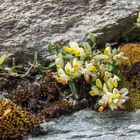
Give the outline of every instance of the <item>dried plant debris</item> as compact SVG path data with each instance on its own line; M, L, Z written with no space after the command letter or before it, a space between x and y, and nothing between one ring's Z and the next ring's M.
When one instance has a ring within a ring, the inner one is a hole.
M60 97L60 91L57 84L53 78L53 75L50 73L48 73L46 77L44 79L37 83L29 84L22 86L18 88L12 92L13 100L13 102L17 104L28 111L31 111L32 113L36 113L43 109L44 106L46 106L56 100Z
M15 104L10 101L6 99L1 99L0 102L0 139L3 140L9 139L7 140L14 139L12 140L18 139L22 139L25 135L33 130L37 127L39 122L38 122L35 117L33 117L30 113L25 111L20 108L18 108Z

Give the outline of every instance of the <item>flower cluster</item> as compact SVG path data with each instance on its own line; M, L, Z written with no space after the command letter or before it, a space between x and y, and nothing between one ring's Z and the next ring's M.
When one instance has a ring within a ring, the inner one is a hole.
M89 94L92 96L99 96L100 98L98 102L100 106L98 110L101 112L106 106L108 106L113 110L118 108L123 108L122 104L128 100L127 93L128 95L128 89L126 88L118 89L119 87L119 83L120 79L117 74L118 74L118 70L117 65L122 61L127 59L122 52L120 52L116 49L112 49L110 44L106 44L105 48L103 52L97 49L92 50L90 44L86 42L81 45L80 45L76 42L72 42L68 44L70 45L64 47L62 52L56 56L55 65L56 63L58 77L57 75L57 82L61 83L62 85L66 84L70 81L75 81L73 80L79 77L84 76L85 81L91 84L91 90Z

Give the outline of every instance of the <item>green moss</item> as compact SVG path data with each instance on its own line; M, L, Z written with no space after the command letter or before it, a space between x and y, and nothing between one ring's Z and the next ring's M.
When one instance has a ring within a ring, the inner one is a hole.
M133 88L131 89L130 89L129 93L130 101L126 103L127 110L128 109L140 109L140 90L138 89Z
M127 102L125 104L126 109L140 109L140 89L136 88L135 83L135 79L131 79L131 82L127 80L124 78L123 79L123 80L125 84L126 85L127 85L128 90L129 88L129 94L128 95L130 98L131 99Z

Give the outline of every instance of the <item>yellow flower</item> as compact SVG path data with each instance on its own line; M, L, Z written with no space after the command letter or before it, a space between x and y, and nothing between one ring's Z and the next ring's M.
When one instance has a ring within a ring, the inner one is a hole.
M55 66L56 64L57 68L62 68L64 64L63 61L63 59L58 57L55 61Z
M104 79L104 81L107 82L108 80L112 75L113 74L107 71L106 70L104 76L105 74Z
M121 97L121 96L118 92L115 96L115 98L120 99Z
M72 67L70 63L71 62L68 62L65 67L65 70L66 74L70 75L72 71Z
M98 88L102 88L102 84L100 80L101 79L96 79L96 85Z
M107 86L104 82L103 88L103 92L105 95L108 91Z
M79 68L79 62L77 58L76 57L73 61L73 66L74 72L77 72Z
M95 96L95 94L93 90L92 90L89 92L91 96Z
M102 112L104 110L104 106L100 106L98 110L100 112Z
M103 79L104 79L105 82L108 81L109 78L105 75Z
M62 68L62 65L57 65L57 69Z
M114 101L110 98L108 102L110 104L114 103L112 102Z
M110 92L114 87L113 80L111 77L107 82Z
M66 53L70 53L71 52L71 48L70 48L66 46L63 48Z
M57 77L56 81L59 83L63 82L62 81L62 78L61 77Z
M77 50L76 48L71 48L70 54L71 53L72 54L76 54Z
M73 66L74 70L75 73L77 71L79 67L78 64L74 64Z
M107 55L111 55L111 48L110 47L106 47L104 51L104 54Z
M101 64L100 67L99 67L101 72L104 73L105 71L105 65L103 64Z
M100 95L100 91L99 90L96 86L92 86L90 93L91 96Z
M74 54L76 55L74 56L78 56L76 57L80 56L80 51L78 50L76 50Z
M118 81L120 80L118 76L115 75L113 78L113 84L116 89L118 86Z
M95 66L90 66L90 71L95 72L97 70Z
M118 81L116 80L114 80L114 84L113 82L115 88L119 87L118 86Z

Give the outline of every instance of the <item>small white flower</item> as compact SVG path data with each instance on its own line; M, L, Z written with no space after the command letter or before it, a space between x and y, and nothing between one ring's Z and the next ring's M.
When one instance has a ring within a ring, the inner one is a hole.
M108 86L110 91L112 91L113 87L114 89L113 79L111 78L109 78L108 82L107 80L107 84Z
M64 70L61 68L59 69L58 70L58 75L61 76L59 75L65 74Z
M92 86L91 88L90 95L93 96L97 95L101 96L102 95L98 88L96 86Z
M102 63L99 67L101 72L104 73L105 71L105 65L103 64Z
M126 96L128 93L128 89L126 88L122 88L124 89L119 90L115 88L114 87L113 92L108 92L102 96L103 97L99 100L98 104L105 107L107 104L108 104L112 111L113 110L119 108L117 107L122 107L123 105L122 104L126 102L129 98L130 97Z
M84 58L86 55L83 48L79 48L80 56L82 58Z
M55 61L55 66L56 64L57 68L62 68L64 64L62 59L58 57Z
M109 91L106 84L104 82L103 87L103 92L105 95L108 91L109 93Z
M116 89L118 86L118 81L120 81L120 78L118 76L114 75L113 80L113 84Z
M70 63L71 62L67 62L67 64L65 66L65 70L66 74L70 75L72 71L72 67Z
M71 48L79 49L79 44L76 42L70 42L69 44Z
M104 51L104 54L107 55L111 55L111 48L110 47L106 47Z
M96 82L95 83L98 88L102 88L102 83L100 79L96 79Z

